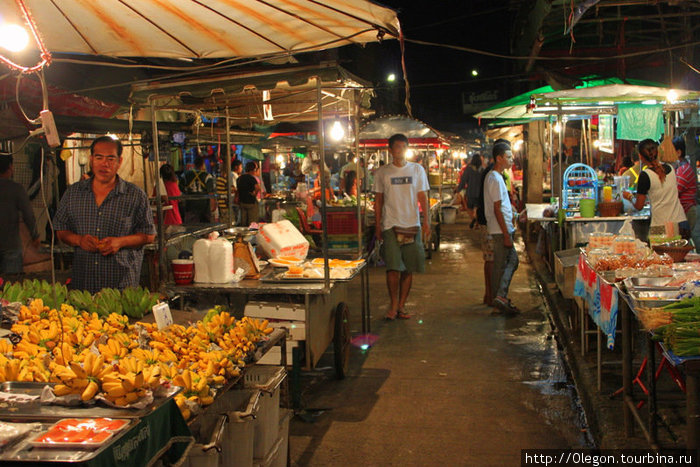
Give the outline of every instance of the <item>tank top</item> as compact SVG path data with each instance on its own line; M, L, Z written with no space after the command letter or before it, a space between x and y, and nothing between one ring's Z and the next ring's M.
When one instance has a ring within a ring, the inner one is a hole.
M650 180L650 188L647 196L651 206L651 226L661 226L668 222L680 223L687 220L684 212L679 200L675 172L673 169L667 174L664 183L661 183L659 176L651 169L644 169Z

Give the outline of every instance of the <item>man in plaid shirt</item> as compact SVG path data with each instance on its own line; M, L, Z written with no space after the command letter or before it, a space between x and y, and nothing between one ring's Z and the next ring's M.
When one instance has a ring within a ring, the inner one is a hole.
M679 164L676 170L677 188L680 202L688 220L690 231L692 232L696 223L697 216L696 209L697 176L695 168L689 159L686 155L686 145L683 137L678 136L673 138L672 142L679 160Z
M145 192L136 186L121 179L116 173L122 162L122 143L108 136L102 136L92 142L90 160L93 176L86 180L81 180L68 188L60 202L53 222L59 240L75 248L71 282L71 288L89 290L92 294L106 287L122 289L131 286L138 286L143 256L143 245L152 242L155 237L153 218Z

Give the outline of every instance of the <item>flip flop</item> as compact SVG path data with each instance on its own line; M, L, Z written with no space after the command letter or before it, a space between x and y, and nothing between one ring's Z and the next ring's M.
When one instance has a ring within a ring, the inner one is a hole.
M384 320L387 321L392 321L396 320L397 317L397 313L396 313L392 315L388 313L384 316Z
M411 319L411 315L402 311L398 311L397 314L397 318L399 319L408 320L406 319Z

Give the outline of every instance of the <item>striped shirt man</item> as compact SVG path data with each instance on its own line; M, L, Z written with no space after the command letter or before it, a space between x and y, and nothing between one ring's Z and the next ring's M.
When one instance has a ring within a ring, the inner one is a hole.
M697 190L697 176L688 158L686 157L681 160L676 173L677 185L679 197L683 210L687 213L690 208L695 205L695 201Z

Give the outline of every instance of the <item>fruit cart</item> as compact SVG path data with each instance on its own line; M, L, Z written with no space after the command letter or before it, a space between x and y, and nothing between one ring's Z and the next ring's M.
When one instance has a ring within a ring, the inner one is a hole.
M227 296L230 303L234 303L249 316L257 317L274 318L289 322L303 322L305 326L304 344L294 349L287 349L287 355L291 355L294 367L306 370L314 369L324 353L332 344L334 352L335 375L340 379L344 378L348 368L350 352L350 334L348 298L348 291L350 283L357 280L361 280L362 296L362 334L369 332L369 301L368 292L369 270L364 264L352 276L345 280L331 280L328 290L322 281L302 281L287 283L254 279L245 279L239 282L219 284L166 285L166 292L171 296L210 296L214 294ZM270 270L261 272L264 278Z

